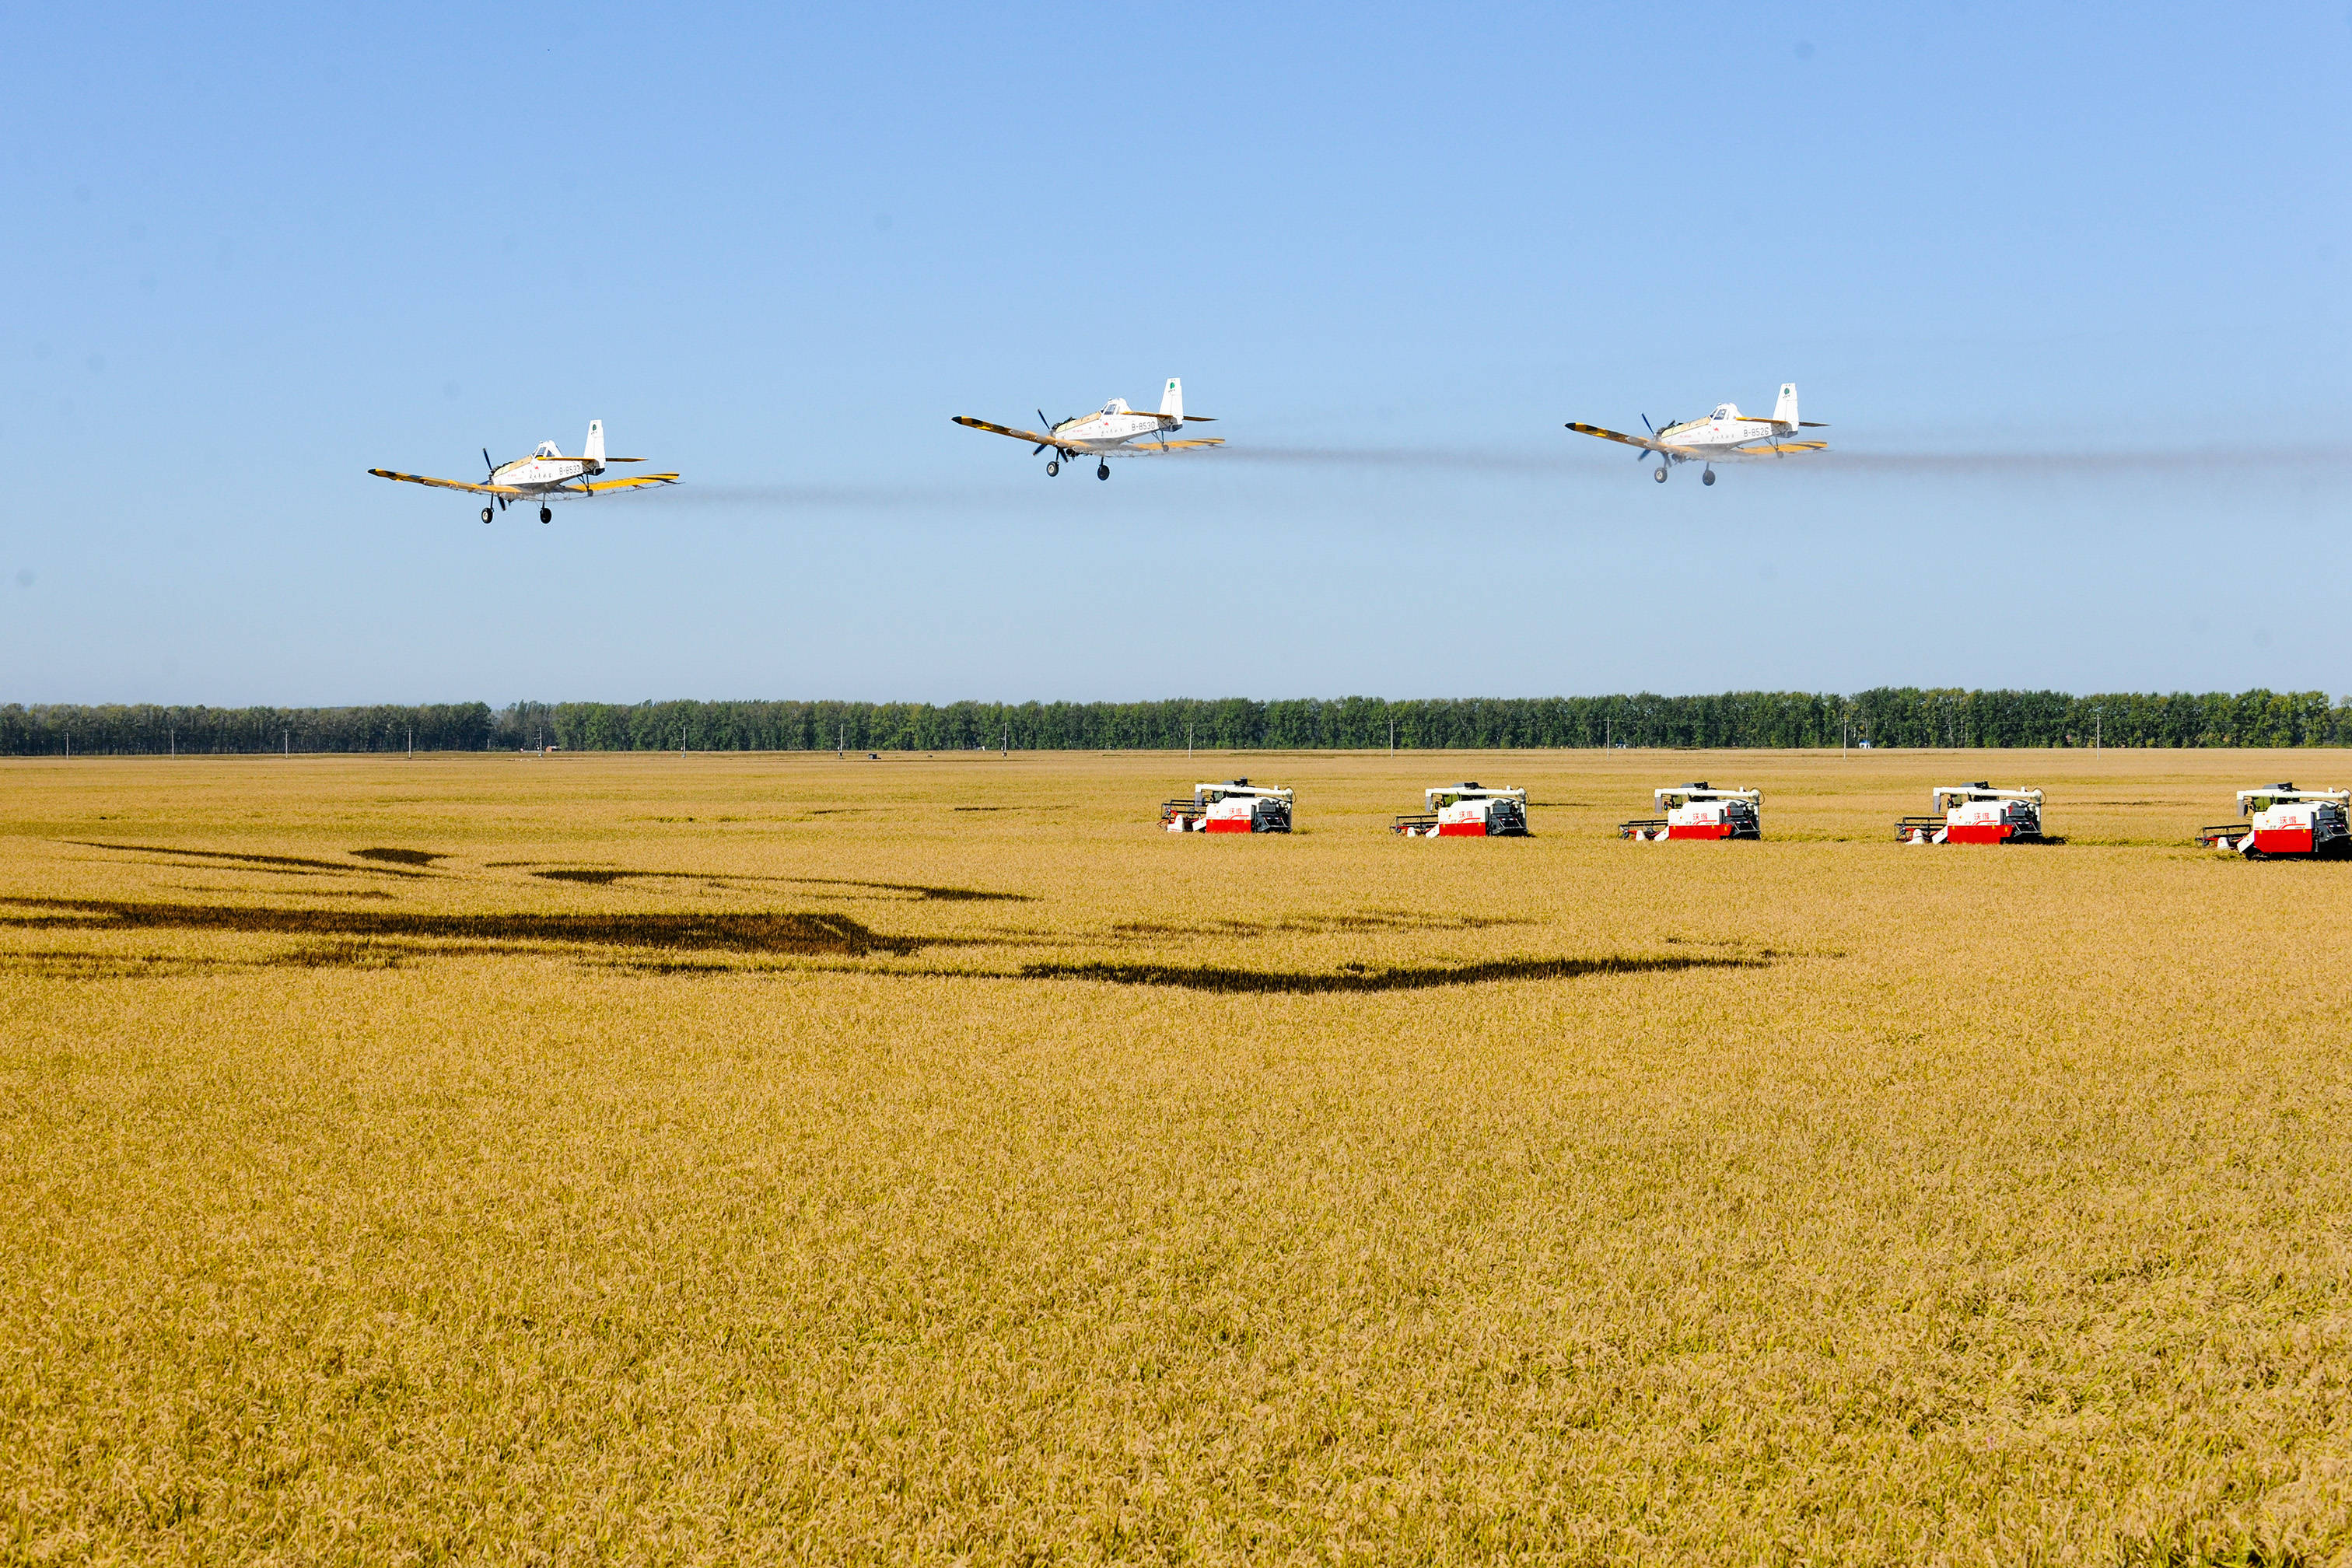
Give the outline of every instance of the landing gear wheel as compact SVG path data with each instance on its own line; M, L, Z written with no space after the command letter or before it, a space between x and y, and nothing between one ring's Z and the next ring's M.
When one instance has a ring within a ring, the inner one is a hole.
M486 505L480 511L480 521L487 525L492 521L492 509Z
M1653 477L1654 481L1662 484L1667 480L1668 470L1665 465L1662 464L1654 472Z
M539 511L539 518L543 525L551 522L551 512L549 507L542 505Z
M1056 477L1061 469L1058 460L1050 460L1045 470L1049 477Z
M1100 480L1107 481L1110 475L1107 461L1099 461L1096 477Z
M1702 479L1704 484L1710 487L1716 483L1716 478L1710 467L1703 472Z

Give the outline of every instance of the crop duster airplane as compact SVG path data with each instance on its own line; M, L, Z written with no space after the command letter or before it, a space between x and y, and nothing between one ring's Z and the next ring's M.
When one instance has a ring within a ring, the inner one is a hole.
M1648 438L1570 421L1566 427L1582 434L1629 445L1660 457L1653 479L1663 484L1668 477L1669 465L1696 460L1707 465L1702 472L1704 484L1714 485L1713 462L1787 458L1827 449L1827 442L1786 439L1801 428L1828 427L1819 423L1799 421L1797 390L1793 383L1781 385L1775 409L1769 417L1741 415L1734 404L1721 405L1704 419L1671 423L1664 428L1652 427L1645 414L1642 418L1651 433Z
M492 497L500 510L512 501L540 499L539 518L543 525L552 519L547 501L557 499L578 499L611 491L620 491L676 483L680 477L675 473L650 474L600 480L589 477L603 473L608 464L643 463L643 458L606 458L602 421L591 421L581 458L563 457L553 442L541 443L531 456L501 465L492 463L485 447L483 455L488 472L487 482L476 483L415 475L374 468L369 473L388 479L472 492ZM479 519L486 525L492 521L492 507L485 504Z
M1057 455L1045 465L1048 476L1059 475L1061 465L1079 454L1097 456L1097 479L1108 479L1108 458L1163 455L1223 446L1221 438L1169 439L1186 421L1180 377L1168 379L1158 415L1132 410L1123 399L1113 398L1096 413L1049 424L1040 409L1038 416L1045 433L1008 427L969 416L953 416L953 423L1036 444L1032 458L1051 448ZM1193 422L1213 422L1210 416L1191 416Z

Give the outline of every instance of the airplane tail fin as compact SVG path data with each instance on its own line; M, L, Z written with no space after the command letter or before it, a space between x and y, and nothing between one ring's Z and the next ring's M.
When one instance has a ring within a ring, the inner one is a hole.
M605 444L601 420L592 420L583 450L584 460L592 471L602 471L605 462Z
M1170 378L1166 383L1160 411L1161 416L1171 418L1180 426L1183 421L1183 403L1181 378Z
M1774 423L1793 427L1799 425L1799 405L1797 390L1794 384L1783 384L1780 389L1778 399L1771 417Z

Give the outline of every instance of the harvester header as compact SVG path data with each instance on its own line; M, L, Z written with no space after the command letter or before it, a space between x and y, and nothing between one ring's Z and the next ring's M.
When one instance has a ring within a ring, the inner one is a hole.
M1522 788L1489 788L1474 781L1431 787L1423 792L1427 808L1423 814L1399 816L1392 822L1391 831L1410 837L1527 836L1526 791Z
M2347 824L2347 809L2352 807L2352 790L2300 790L2289 782L2237 792L2236 800L2243 821L2202 828L2199 835L2200 845L2238 853L2251 858L2279 856L2333 858L2352 855L2352 824Z
M2047 843L2042 829L2043 792L2038 789L2000 789L1982 780L1972 784L1937 787L1930 795L1935 815L1901 818L1896 825L1897 838L1909 844L2009 843Z
M1245 777L1231 781L1197 784L1191 799L1177 798L1163 802L1160 821L1168 832L1246 833L1250 832L1291 832L1293 790L1252 784Z
M1663 816L1620 823L1620 837L1649 842L1675 839L1760 839L1760 791L1754 789L1717 789L1703 781L1654 790L1654 805Z

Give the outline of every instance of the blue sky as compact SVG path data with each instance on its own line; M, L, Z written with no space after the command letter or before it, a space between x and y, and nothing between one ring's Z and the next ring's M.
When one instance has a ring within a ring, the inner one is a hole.
M1062 698L1483 695L1932 684L2352 689L2346 664L2352 17L2328 7L1807 7L1743 13L1329 7L1004 8L47 7L12 18L0 163L0 700L281 702L663 697ZM544 438L574 447L590 418L690 481L674 495L478 523L468 499L369 479L374 465L465 478ZM1766 405L1785 378L1849 461L1652 482L1629 454L1560 428ZM1147 400L1173 374L1230 451L1048 479L1024 447L950 425Z

